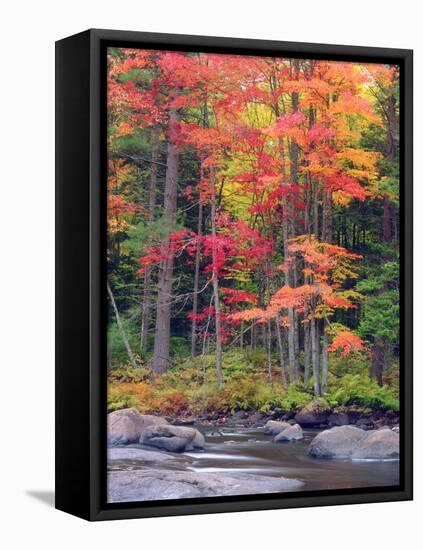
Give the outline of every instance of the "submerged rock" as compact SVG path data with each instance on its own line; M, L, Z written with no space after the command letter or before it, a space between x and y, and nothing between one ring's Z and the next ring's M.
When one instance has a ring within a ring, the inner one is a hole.
M108 460L132 460L144 462L161 462L175 459L175 455L168 453L157 451L131 447L110 447L107 451L107 456Z
M269 435L273 435L273 436L277 435L287 428L291 427L292 426L288 422L280 421L269 420L265 425L264 434Z
M399 457L399 435L388 428L377 430L368 431L352 426L342 426L323 431L314 438L309 447L308 454L316 458L339 459L370 459L379 460L390 459Z
M265 416L263 413L259 412L255 412L250 416L249 421L252 426L257 427L263 424L264 418L265 420Z
M167 425L154 425L147 428L142 432L139 443L146 445L150 445L158 448L173 452L182 452L192 450L195 448L204 448L205 442L204 436L196 429L189 427L183 427L166 424Z
M168 424L164 418L152 415L142 415L134 408L128 408L115 411L107 415L107 433L108 445L121 445L134 443L138 443L142 433L148 427L154 425L161 425Z
M331 411L330 408L320 401L314 400L305 406L300 412L295 415L295 421L302 426L316 426L327 423L328 417Z
M124 471L108 472L108 502L117 502L140 501L202 497L273 493L299 490L303 483L295 479L271 477L252 474L230 474L198 472L151 470L146 471L137 470L135 471Z
M290 426L285 429L277 435L274 439L275 442L287 442L292 441L299 440L303 439L303 431L300 425L297 424Z

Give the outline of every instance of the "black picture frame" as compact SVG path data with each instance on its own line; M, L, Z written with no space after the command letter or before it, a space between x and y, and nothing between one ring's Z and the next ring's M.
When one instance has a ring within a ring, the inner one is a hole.
M412 50L285 42L91 29L56 42L56 508L88 520L101 520L331 505L412 500L412 439L413 425L412 402L412 186L413 136L412 132L413 56ZM400 120L401 154L400 158L401 284L401 373L400 389L401 409L401 484L397 487L386 487L277 494L114 504L107 504L105 496L106 466L106 420L105 331L106 301L105 250L106 236L105 227L106 195L105 191L106 155L105 50L106 46L117 46L174 50L191 50L253 55L269 55L398 64L400 68L401 115Z

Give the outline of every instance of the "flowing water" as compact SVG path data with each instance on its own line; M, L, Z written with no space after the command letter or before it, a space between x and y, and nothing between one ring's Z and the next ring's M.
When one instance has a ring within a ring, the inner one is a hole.
M203 426L196 426L205 434L207 443L204 452L188 452L183 454L190 456L193 460L186 468L197 472L220 472L225 473L242 472L273 476L295 478L304 482L302 490L316 490L393 485L399 484L399 461L376 461L324 460L308 457L307 450L310 442L320 430L304 430L304 440L287 443L274 443L271 436L264 435L263 429L257 428L228 427L215 429Z

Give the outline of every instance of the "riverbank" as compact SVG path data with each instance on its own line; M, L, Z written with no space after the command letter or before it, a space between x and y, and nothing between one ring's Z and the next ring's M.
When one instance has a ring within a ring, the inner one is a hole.
M393 426L399 422L399 381L395 364L383 380L383 385L379 386L376 380L369 377L369 363L366 357L330 357L328 385L323 395L315 399L312 381L305 385L299 380L284 386L281 382L277 366L272 366L272 383L269 383L269 371L264 350L257 350L253 353L245 351L232 350L223 353L224 381L220 386L216 381L213 354L204 358L180 358L168 371L153 380L149 366L137 368L124 367L110 370L108 378L108 412L125 408L135 407L141 414L154 414L178 420L221 424L232 422L231 417L236 415L237 420L244 420L257 414L259 418L290 420L316 400L321 404L321 413L316 424L331 425L358 424L367 429L372 429L386 425Z
M322 429L345 425L351 425L359 427L365 430L371 430L383 427L398 428L400 421L400 415L394 411L370 411L358 406L325 408L324 412L318 416L310 417L305 423L301 418L300 414L303 409L291 411L276 410L269 413L264 413L257 411L246 411L242 410L226 414L221 412L198 414L194 415L188 412L174 417L165 416L166 420L172 424L190 426L197 424L208 426L216 425L221 426L258 427L262 426L269 420L296 422L305 427L316 427Z

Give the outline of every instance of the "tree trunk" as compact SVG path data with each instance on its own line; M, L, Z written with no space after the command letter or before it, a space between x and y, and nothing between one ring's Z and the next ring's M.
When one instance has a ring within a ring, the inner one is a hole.
M267 347L268 369L268 380L270 385L273 385L272 362L271 350L272 344L272 336L271 325L271 321L268 321L267 326Z
M292 319L291 337L293 340L293 380L299 380L299 339L298 314L293 308L288 314L291 328L291 317ZM290 157L290 182L292 186L296 186L298 182L299 147L294 138L289 149ZM290 238L295 237L296 210L291 203L291 210L289 222L290 226ZM291 267L291 272L290 283L292 287L297 287L297 267L295 257ZM291 95L292 109L294 113L298 111L299 105L299 93L294 91ZM293 78L298 80L300 71L300 62L296 59L293 63L294 73Z
M384 339L379 337L375 341L372 347L372 356L371 377L376 379L379 386L383 386L383 375L385 360L385 351L386 345Z
M320 350L319 335L318 320L315 319L313 311L311 322L311 336L312 358L313 377L314 383L314 393L315 397L320 396Z
M283 346L281 330L280 323L280 317L278 314L275 321L279 355L279 361L280 367L282 384L286 389L287 385L287 380L285 368L285 363L283 353Z
M388 244L392 239L392 219L390 202L388 197L384 195L383 200L383 241Z
M295 325L294 308L288 308L288 360L289 382L293 382L296 378L295 343ZM284 240L284 252L285 274L285 284L288 286L292 286L291 277L291 269L288 249L289 233L289 226L287 218L288 215L286 207L284 214L283 224ZM287 206L287 201L285 203Z
M304 390L308 387L310 376L310 369L311 349L310 326L310 322L305 322L304 325Z
M200 244L198 240L197 241L195 263L194 285L193 292L193 312L194 316L192 320L191 335L191 354L194 358L196 354L197 332L197 322L196 317L198 310L198 291L199 287L200 267L200 257L201 253ZM197 237L201 237L202 231L203 205L200 200L199 207L198 218L197 233Z
M217 240L216 221L216 192L214 179L213 177L212 186L211 209L211 219L213 243L212 252L212 262L213 268L212 272L213 290L214 299L215 319L216 357L216 373L218 386L221 386L223 381L222 368L222 340L221 333L220 310L219 288L218 281L218 275L216 261L217 263L217 245L216 238Z
M288 348L289 368L289 372L290 382L295 381L296 379L296 372L295 349L295 328L294 323L295 321L294 316L294 312L293 308L288 308Z
M157 164L159 152L159 132L158 128L153 128L151 135L151 170L150 179L149 200L148 221L150 227L154 221L157 187ZM141 323L140 342L140 354L142 357L146 353L149 328L151 300L151 270L150 266L147 266L144 276L143 302Z
M167 236L163 244L166 257L160 263L159 270L155 334L153 364L153 376L159 375L165 371L169 366L170 342L170 320L173 274L174 254L170 247L170 233L175 229L176 221L177 195L179 155L176 143L175 127L179 121L179 112L175 109L170 109L169 118L169 136L167 150L166 177L164 195L164 220L167 232Z
M319 208L318 204L319 196L319 188L318 181L316 180L314 181L313 192L313 232L315 236L316 239L318 239L319 233L319 221L318 217L319 213Z
M139 367L136 362L135 357L130 346L128 338L121 320L120 316L113 294L110 286L107 280L107 289L109 296L115 315L119 332L120 332L131 364L135 369Z
M324 319L324 325L322 343L322 374L321 393L324 394L327 388L328 371L329 363L328 346L327 323L326 319Z

